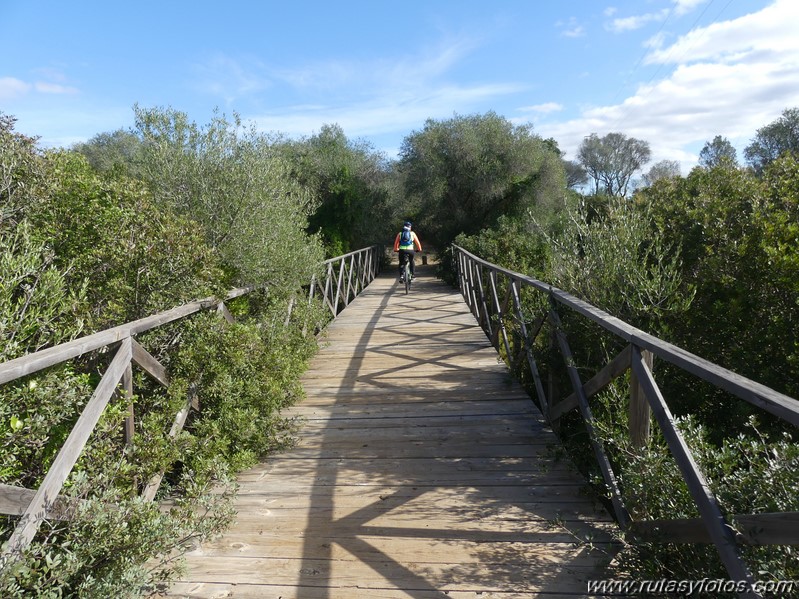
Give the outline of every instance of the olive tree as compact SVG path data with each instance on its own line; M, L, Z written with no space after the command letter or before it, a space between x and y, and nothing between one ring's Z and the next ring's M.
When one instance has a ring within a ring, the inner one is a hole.
M473 234L496 223L501 215L515 216L546 206L559 206L563 204L566 184L563 162L553 146L533 133L531 125L516 125L490 111L482 115L458 116L442 121L428 120L423 129L412 133L403 142L398 170L404 180L406 196L410 200L409 214L418 213L423 229L431 239L442 246L449 243L460 233Z
M799 107L784 110L780 118L758 130L756 135L751 144L745 148L744 154L748 164L754 169L757 174L762 174L765 168L786 152L799 153Z
M621 133L609 133L601 138L594 132L583 140L578 151L578 158L592 180L594 184L594 190L596 194L602 193L612 196L626 196L633 174L639 170L650 160L651 152L648 142L627 136Z
M208 125L200 126L188 120L187 114L170 109L144 109L137 106L135 110L137 128L143 140L142 172L157 200L168 203L178 213L187 215L202 225L206 242L217 251L231 272L236 283L269 283L274 291L282 287L293 288L309 279L313 270L323 257L320 240L306 233L308 215L316 208L313 196L291 176L290 164L275 146L275 141L255 130L254 126L245 127L236 114L231 121L217 112Z
M679 177L681 175L679 161L663 160L654 164L647 173L643 175L643 181L645 185L650 186L660 179Z
M724 164L728 164L732 166L737 166L737 152L728 139L718 135L713 140L706 143L700 152L699 157L699 165L705 168L712 168Z

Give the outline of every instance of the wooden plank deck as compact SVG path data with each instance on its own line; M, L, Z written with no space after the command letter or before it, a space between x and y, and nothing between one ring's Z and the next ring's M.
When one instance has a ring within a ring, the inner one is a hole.
M525 392L511 379L458 293L432 277L432 267L420 267L410 296L395 283L394 269L378 278L328 328L326 342L303 379L308 398L289 412L304 419L297 446L240 475L237 523L223 538L188 554L188 574L171 588L172 597L295 598L319 599L472 598L585 597L588 579L610 578L601 570L615 547L608 532L613 526L605 510L585 497L582 478L566 465L553 459L551 449L558 443ZM579 537L592 537L591 545L576 542Z

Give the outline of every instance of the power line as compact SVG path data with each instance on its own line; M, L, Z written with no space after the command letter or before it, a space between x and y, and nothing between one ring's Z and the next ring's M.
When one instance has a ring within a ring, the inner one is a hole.
M701 34L688 45L684 47L683 51L678 57L671 58L676 45L673 45L656 70L649 79L646 84L648 90L640 97L643 99L647 98L651 93L653 89L651 85L652 81L657 77L665 64L674 61L679 62L696 44L699 41L706 35L709 27L717 21L730 5L733 0L728 1L704 29ZM704 8L694 21L691 27L684 37L687 37L697 29L698 24L713 4L715 0L711 0ZM615 129L618 124L625 120L627 113L623 113L614 121L610 129Z

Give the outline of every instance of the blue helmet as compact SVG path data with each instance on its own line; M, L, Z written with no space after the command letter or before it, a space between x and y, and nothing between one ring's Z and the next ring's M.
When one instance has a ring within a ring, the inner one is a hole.
M412 223L410 221L406 221L404 224L404 227L408 227L408 228L412 227Z

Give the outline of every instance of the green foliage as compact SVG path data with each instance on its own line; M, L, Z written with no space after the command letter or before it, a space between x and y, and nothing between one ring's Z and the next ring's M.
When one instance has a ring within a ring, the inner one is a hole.
M306 234L307 217L315 208L314 198L291 177L290 165L270 139L252 128L245 128L237 116L231 121L218 113L207 126L200 126L190 121L184 113L169 109L144 109L136 107L136 126L143 140L143 174L156 200L200 224L207 244L216 252L232 276L231 283L270 284L275 294L283 289L295 289L309 280L312 272L324 255L318 238Z
M717 135L713 140L706 143L700 152L699 157L699 165L705 168L714 168L719 166L738 167L737 153L735 149L727 138Z
M758 130L756 136L744 151L745 158L758 175L762 174L766 167L786 153L793 154L795 159L799 153L799 107L784 110L780 118Z
M13 133L13 119L2 120L0 216L0 359L7 360L72 338L86 330L98 330L226 290L237 272L241 279L267 274L268 290L236 301L230 307L239 322L230 327L213 314L177 322L139 336L138 341L167 368L172 385L165 390L135 367L133 404L136 430L132 444L125 444L120 429L130 406L121 395L112 398L61 494L73 500L69 522L47 520L22 558L0 574L0 594L4 597L134 597L175 576L186 544L217 534L230 520L231 479L237 470L289 441L289 425L277 412L300 396L298 377L316 344L305 331L317 331L323 319L318 306L296 301L288 318L288 303L322 257L319 243L305 234L307 206L299 199L305 192L283 178L288 171L262 138L252 135L241 141L220 120L201 133L193 124L168 129L180 115L165 116L166 135L141 138L159 146L138 156L154 176L158 166L167 170L157 186L130 178L134 171L115 162L113 148L94 144L99 174L81 153L39 151L33 141ZM104 349L1 387L0 396L0 482L36 489L75 423L114 354ZM177 411L185 405L190 387L202 406L174 441L166 437ZM165 472L159 503L147 504L135 498L152 476ZM0 540L9 538L18 518L0 518ZM185 145L168 136L177 131L199 135ZM236 151L243 165L232 173L225 169L236 162ZM236 210L254 210L239 222ZM223 219L213 220L214 202ZM248 245L229 239L240 234ZM227 225L227 232L208 227ZM250 268L259 259L268 263Z
M443 249L460 233L472 235L487 227L493 227L501 215L517 217L531 211L555 211L563 205L565 193L565 172L559 152L539 137L533 134L530 126L517 126L492 112L482 115L460 116L444 121L428 120L422 131L412 133L403 143L398 169L405 183L405 193L416 230L425 231L425 239Z
M553 250L552 267L549 280L555 285L631 324L652 332L663 331L667 316L684 314L689 308L692 297L691 289L683 289L680 255L673 244L653 229L653 221L646 207L637 205L623 198L607 197L601 204L592 206L585 202L563 214L565 221L560 232L548 237Z
M682 277L696 291L691 311L670 321L671 341L701 356L792 396L799 394L798 348L799 294L796 283L797 193L799 174L795 159L786 156L765 170L761 179L749 172L723 165L712 169L694 169L687 178L667 181L646 190L641 196L651 207L665 242L680 245L682 249ZM714 430L735 431L755 409L742 402L736 402L732 408L723 394L705 390L699 394L693 381L675 379L675 386L668 391L682 400L675 410L680 414L693 414Z
M474 236L459 235L454 242L470 252L488 261L508 269L537 278L543 277L550 271L551 251L546 238L541 234L535 224L525 219L514 219L501 215L495 227L484 229Z
M189 385L195 384L203 418L189 422L186 429L205 445L202 453L222 457L234 472L253 465L257 459L284 445L287 439L282 435L287 426L278 416L279 410L294 403L302 396L302 389L297 379L316 348L315 338L300 333L317 317L301 308L292 312L295 321L284 324L287 307L282 301L269 306L256 320L229 325L211 315L193 320L187 333L188 340L184 342L172 366L175 376L169 392L178 399L186 397Z
M34 139L15 132L14 127L16 119L0 112L0 232L5 228L15 226L26 207L36 203L40 196L40 187L46 177L41 165L40 154Z
M649 161L651 156L651 150L648 142L629 137L621 133L610 133L600 138L596 133L592 133L582 142L578 151L578 159L594 183L594 194L601 193L612 196L626 196L633 174Z
M65 495L77 501L69 525L50 522L22 557L0 573L0 586L4 597L120 597L135 598L154 590L156 586L173 579L180 570L179 553L210 537L230 524L233 516L229 492L214 493L207 483L183 485L189 491L178 501L164 509L156 503L146 502L139 498L124 497L112 490L112 483L104 477L96 478L80 474L73 477L73 484Z
M318 205L309 216L308 232L319 232L323 238L327 256L334 257L377 243L387 243L395 220L390 195L389 175L385 158L364 142L353 142L347 139L342 129L336 125L325 125L318 134L302 140L283 144L282 149L292 165L292 175L318 199Z
M222 289L221 271L196 224L171 212L167 206L157 205L141 183L122 177L115 179L98 176L81 155L70 152L57 152L46 156L51 175L48 197L28 214L38 237L48 240L57 262L63 266L70 265L70 285L79 287L91 272L91 284L86 290L91 311L91 328L98 330L160 311Z
M142 143L140 138L133 132L120 129L113 132L97 134L87 142L76 144L72 149L76 152L84 155L94 170L99 173L108 175L114 178L120 175L126 175L132 177L138 177L141 173L141 155Z
M736 528L734 515L770 512L789 512L799 510L799 499L795 491L799 486L799 445L786 433L774 439L759 430L754 419L748 421L745 432L725 438L720 446L711 440L707 430L690 416L677 421L678 427L725 514ZM618 406L625 398L607 392L596 413L605 445L619 466L618 479L633 520L643 521L661 519L698 518L699 514L681 474L658 428L646 448L632 448L623 423L611 423L616 416L626 412ZM676 579L728 578L726 571L713 544L672 544L637 540L624 546L616 561L626 574L636 579L655 579L667 576ZM743 546L741 554L759 580L793 580L799 576L799 568L789 546Z
M82 330L83 324L80 314L85 294L85 285L70 289L68 282L68 269L63 270L54 264L54 253L41 242L32 239L30 225L24 221L13 230L0 231L0 361L10 360L26 353L73 338Z

